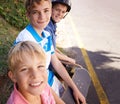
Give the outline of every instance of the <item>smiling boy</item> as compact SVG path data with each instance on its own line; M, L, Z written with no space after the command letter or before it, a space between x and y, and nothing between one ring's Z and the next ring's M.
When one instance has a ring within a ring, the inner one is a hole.
M47 82L48 78L46 68L46 57L45 53L41 47L37 44L34 42L28 41L24 41L26 42L21 42L11 48L9 52L8 60L9 70L8 75L13 82L14 84L14 89L11 94L7 102L7 104L55 104L57 103L64 104L64 103L51 89Z

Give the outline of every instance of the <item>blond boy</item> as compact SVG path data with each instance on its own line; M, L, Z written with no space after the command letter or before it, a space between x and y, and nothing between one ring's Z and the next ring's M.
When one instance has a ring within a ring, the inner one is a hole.
M9 69L8 75L10 78L14 83L14 89L11 94L10 98L8 99L7 104L54 104L59 103L64 104L64 103L51 89L47 82L48 78L46 68L46 56L42 48L37 44L33 42L29 41L24 41L26 42L21 42L16 45L17 46L12 47L9 53L8 61ZM52 94L53 92L53 96Z

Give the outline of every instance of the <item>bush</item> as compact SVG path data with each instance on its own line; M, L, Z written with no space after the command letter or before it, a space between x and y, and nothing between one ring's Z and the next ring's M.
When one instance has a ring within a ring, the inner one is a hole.
M5 37L5 38L0 39L0 60L1 58L0 63L0 74L3 75L7 73L8 66L7 63L7 55L9 50L12 45L13 41L13 38L11 37L7 38L9 37Z
M24 0L5 0L4 2L0 1L0 15L8 22L13 26L19 28L17 29L21 29L24 28L27 24L28 23L25 13Z
M12 45L15 38L18 33L17 29L13 27L6 22L5 22L3 18L0 17L0 75L2 75L6 74L8 68L7 63L7 55L9 50Z
M7 63L7 59L8 53L9 50L12 45L13 42L15 38L18 33L18 30L10 25L0 16L0 104L5 104L7 99L8 99L8 97L13 87L12 88L12 84L11 82L7 76L8 67Z
M19 30L25 27L27 24L28 23L25 15L24 0L0 0L0 75L4 75L7 71L8 67L7 66L7 55L8 51L12 45L14 38L15 40L15 35L17 34L15 30L16 29L11 27L15 27ZM4 22L4 20L6 21L8 22ZM9 23L10 25L7 24ZM2 19L1 17L2 15Z

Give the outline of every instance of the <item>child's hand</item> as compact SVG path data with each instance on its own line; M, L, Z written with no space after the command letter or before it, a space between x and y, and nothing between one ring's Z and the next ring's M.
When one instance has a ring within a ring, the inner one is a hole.
M86 101L85 97L83 96L81 92L80 93L78 89L75 90L73 90L73 95L76 102L76 104L87 104Z
M68 61L73 64L77 63L76 62L75 59L73 59L69 57L68 56Z

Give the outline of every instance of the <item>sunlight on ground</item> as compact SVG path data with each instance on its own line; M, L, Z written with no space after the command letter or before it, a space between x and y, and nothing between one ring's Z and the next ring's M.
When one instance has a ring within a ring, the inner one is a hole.
M65 19L64 19L59 23L57 25L57 46L65 48L76 46L76 42L74 37L74 33L70 23L70 21L68 17L68 14Z

